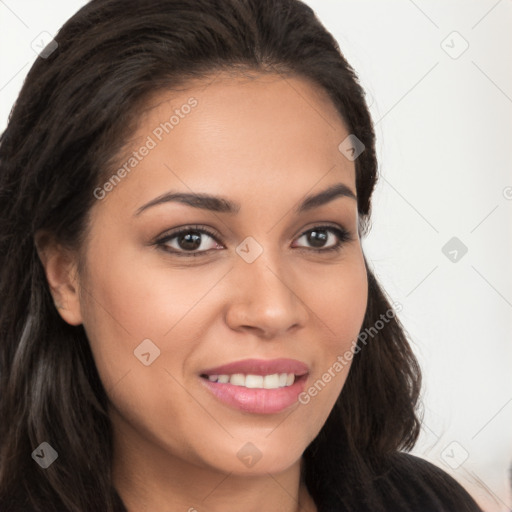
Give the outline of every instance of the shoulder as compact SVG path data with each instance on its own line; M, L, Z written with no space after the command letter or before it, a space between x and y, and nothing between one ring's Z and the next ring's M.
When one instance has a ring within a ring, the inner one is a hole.
M437 466L419 457L406 453L396 453L390 458L386 473L378 478L376 482L384 499L390 510L409 510L417 512L482 512L480 508L470 495L454 478Z

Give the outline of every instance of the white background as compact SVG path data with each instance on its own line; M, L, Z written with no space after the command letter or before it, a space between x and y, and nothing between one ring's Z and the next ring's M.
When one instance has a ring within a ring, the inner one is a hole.
M447 1L405 0L307 0L327 28L333 33L368 93L377 134L381 178L374 197L372 230L362 246L391 299L404 305L400 315L422 365L424 376L424 429L414 452L447 470L474 495L487 512L512 510L512 499L508 469L512 461L512 391L510 366L512 362L512 109L512 0ZM23 80L36 56L30 45L43 30L53 35L85 1L0 0L0 131L4 129ZM465 255L457 248L447 258L441 248L455 236L469 249Z

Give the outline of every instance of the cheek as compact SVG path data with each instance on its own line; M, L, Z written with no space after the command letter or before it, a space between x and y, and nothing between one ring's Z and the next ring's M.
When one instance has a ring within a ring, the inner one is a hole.
M339 279L333 278L329 279L324 289L325 297L324 314L325 322L331 330L339 335L339 342L342 346L342 341L346 341L347 337L356 337L362 324L367 304L367 281L365 269L358 265L352 265L343 270L343 274Z
M166 446L178 454L187 445L191 430L198 439L201 434L190 425L205 425L204 411L183 389L187 363L201 341L201 336L206 331L207 311L212 312L216 306L206 295L224 273L212 269L201 271L174 270L161 266L148 265L143 258L132 258L127 250L116 253L116 259L111 257L108 264L89 269L88 291L85 295L83 312L84 324L99 375L110 401L111 413L118 427L129 424L149 439ZM211 435L220 437L226 433L214 421L209 427ZM90 256L90 261L108 261L104 255L99 252ZM168 419L172 417L172 430Z
M366 269L361 251L355 251L336 269L322 268L322 275L313 276L309 275L307 284L308 290L304 290L304 294L320 328L326 331L327 336L324 348L325 353L336 353L348 346L357 338L362 325L367 305L368 295L368 285ZM315 281L319 284L314 286Z
M317 347L317 359L307 388L299 401L304 405L315 408L316 421L319 426L325 421L342 389L351 367L354 347L362 326L367 305L368 295L368 285L366 269L361 252L360 255L346 260L338 271L327 271L323 278L318 277L319 286L311 288L308 297L308 303L316 318L317 329L324 333Z
M137 357L141 355L138 347L146 347L142 353L150 352L150 359L159 354L150 367L171 368L179 379L183 369L178 361L186 361L200 342L200 333L204 331L209 316L204 313L208 309L212 315L216 307L208 293L221 279L226 269L210 266L191 268L172 269L163 262L155 265L154 260L128 247L114 251L116 244L112 244L110 251L104 250L99 245L90 249L88 260L90 262L84 288L82 307L83 322L100 375L106 389L114 385L129 371L133 375L146 368ZM149 374L142 372L143 383Z

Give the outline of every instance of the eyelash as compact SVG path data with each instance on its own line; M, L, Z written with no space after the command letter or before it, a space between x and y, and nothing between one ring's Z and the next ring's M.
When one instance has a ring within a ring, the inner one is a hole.
M178 256L193 257L202 256L215 249L206 250L196 252L178 251L169 248L166 244L170 241L182 235L187 234L192 232L205 234L211 237L215 242L220 244L215 233L203 226L188 226L168 234L158 240L153 244L168 252ZM351 234L345 229L328 225L319 225L300 233L299 238L313 231L329 231L335 234L339 239L337 243L331 247L325 249L321 248L314 248L300 247L298 248L312 251L316 253L327 253L340 251L344 243L352 240Z

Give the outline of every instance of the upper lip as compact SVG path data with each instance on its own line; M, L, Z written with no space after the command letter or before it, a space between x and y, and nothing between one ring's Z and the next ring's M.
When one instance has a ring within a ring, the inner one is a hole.
M298 360L283 358L269 360L257 359L249 359L237 361L205 370L200 373L203 375L218 375L247 374L260 375L264 376L279 373L292 373L298 376L304 375L308 373L308 366L304 363Z

